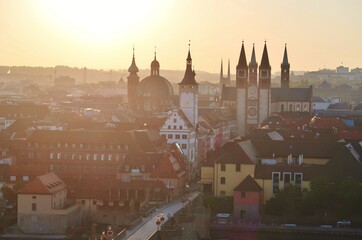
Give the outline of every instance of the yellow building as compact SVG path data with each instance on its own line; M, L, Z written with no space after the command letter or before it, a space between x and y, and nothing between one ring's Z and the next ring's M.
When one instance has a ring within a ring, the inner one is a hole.
M44 175L39 176L21 189L18 194L18 226L23 233L40 234L64 234L73 229L80 223L80 205L71 202L67 200L67 188L65 184L55 173L52 172Z
M292 184L301 190L309 189L309 185L312 179L318 177L324 170L326 166L331 159L331 149L336 146L333 142L329 143L316 142L309 139L303 139L300 141L287 141L280 135L276 132L269 132L264 135L257 135L256 141L248 139L243 140L239 139L226 143L220 150L209 155L209 159L201 168L201 182L204 194L216 197L232 197L236 188L249 174L262 189L261 194L261 203L264 204L280 190ZM268 140L258 140L263 138L267 136ZM305 151L306 155L302 155Z

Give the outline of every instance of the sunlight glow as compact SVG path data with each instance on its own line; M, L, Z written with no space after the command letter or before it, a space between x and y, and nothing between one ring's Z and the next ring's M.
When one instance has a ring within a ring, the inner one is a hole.
M87 0L66 0L56 1L41 1L39 6L43 14L45 13L47 21L54 21L64 29L65 35L71 35L80 40L85 40L95 42L99 44L103 44L112 41L118 41L119 39L132 37L145 30L150 24L150 15L155 16L161 14L157 8L153 1L129 0L105 0L101 1Z

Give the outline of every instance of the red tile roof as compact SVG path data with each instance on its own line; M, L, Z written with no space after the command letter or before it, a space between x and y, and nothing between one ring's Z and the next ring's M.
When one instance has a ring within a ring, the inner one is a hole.
M46 195L61 191L62 190L67 187L66 186L65 184L55 173L51 172L44 175L38 177L23 187L19 192L19 194L33 194Z

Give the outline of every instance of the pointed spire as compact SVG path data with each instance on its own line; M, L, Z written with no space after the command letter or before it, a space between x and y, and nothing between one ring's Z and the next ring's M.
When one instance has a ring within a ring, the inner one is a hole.
M133 56L131 65L128 70L128 72L133 73L137 73L139 70L137 66L136 67L135 58L135 48L133 45Z
M253 46L251 60L249 64L249 65L256 66L257 65L255 53L255 45L253 42Z
M189 48L188 53L187 62L190 62L191 65L192 60L190 52L190 39L189 41Z
M223 59L221 59L221 66L220 75L220 79L224 78L223 77Z
M260 68L270 68L270 64L269 61L267 48L266 41L265 42L263 53L262 58L260 65Z
M289 64L287 52L287 45L285 44L284 54L283 59L282 65L288 66Z
M178 84L181 85L198 85L198 84L195 79L195 76L196 74L194 70L192 70L192 60L190 50L190 40L189 42L189 46L188 55L186 61L186 67L185 74L183 80Z
M228 59L228 72L227 79L230 80L231 79L230 74L230 59Z
M247 68L247 65L245 52L244 45L244 41L242 41L242 46L239 58L239 62L238 63L237 68Z

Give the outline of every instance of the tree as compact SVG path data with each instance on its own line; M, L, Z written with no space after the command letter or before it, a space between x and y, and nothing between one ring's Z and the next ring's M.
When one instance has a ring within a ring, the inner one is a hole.
M12 203L16 203L17 199L17 195L15 191L10 188L5 186L6 187L2 187L1 190L2 193L4 198L7 200L8 200L8 202Z
M266 208L266 212L271 215L280 216L296 216L301 214L303 199L303 193L298 190L294 185L291 185L281 190L272 198L268 201L267 200Z

